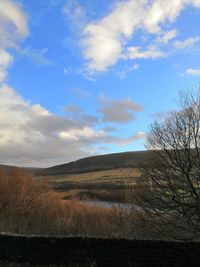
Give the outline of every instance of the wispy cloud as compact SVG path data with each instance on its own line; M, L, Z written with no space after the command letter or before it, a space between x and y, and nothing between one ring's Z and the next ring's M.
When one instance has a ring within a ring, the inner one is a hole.
M179 50L190 48L192 47L200 41L200 37L198 36L194 37L192 37L181 41L179 40L175 41L174 43L174 47Z
M116 74L121 80L126 78L130 72L132 72L138 70L140 67L140 65L136 63L134 64L133 64L129 66L122 66L124 67L120 70L115 72L117 73Z
M25 47L27 48L19 48L19 53L23 56L30 58L31 60L37 64L42 65L48 65L52 64L52 60L49 59L47 55L48 51L47 47L40 50L29 47Z
M89 98L91 94L90 93L88 90L80 88L81 87L72 87L74 88L70 88L69 91L70 93L74 95L78 98L83 99Z
M171 30L166 32L162 32L161 35L156 38L156 42L164 44L167 44L170 40L174 39L177 35L177 30L175 29L176 30Z
M63 12L67 20L70 20L73 24L73 26L75 26L80 29L79 30L83 28L84 27L86 23L86 19L85 10L83 6L79 4L80 3L76 0L67 0L66 4L64 5Z
M70 74L71 70L71 68L69 67L65 67L63 70L64 74L66 75Z
M189 75L196 76L200 76L200 69L197 69L189 68L185 70L185 73Z
M141 51L140 47L128 47L127 50L128 50L127 55L126 57L130 59L153 59L162 58L167 56L167 53L161 51L155 46L149 46L147 50Z

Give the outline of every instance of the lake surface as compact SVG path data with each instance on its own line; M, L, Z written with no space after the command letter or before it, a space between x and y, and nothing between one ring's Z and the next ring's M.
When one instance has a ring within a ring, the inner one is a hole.
M96 207L111 208L117 208L130 209L134 209L139 211L144 210L140 206L128 203L123 203L107 201L91 200L81 200L79 201L82 205L83 204Z

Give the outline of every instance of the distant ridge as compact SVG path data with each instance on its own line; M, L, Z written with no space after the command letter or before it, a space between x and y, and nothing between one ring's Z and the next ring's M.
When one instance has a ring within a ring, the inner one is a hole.
M120 168L143 168L148 165L149 161L149 157L152 152L153 151L136 151L132 152L126 152L110 154L94 156L81 159L69 163L58 165L44 169L37 174L44 175L51 175L70 174L83 173L95 171L110 170Z
M3 172L7 173L8 174L12 172L15 168L18 168L17 166L11 165L6 165L0 164L0 169L4 171ZM25 167L19 167L19 168L25 170L23 171L34 173L40 172L44 169L41 168Z
M15 168L16 168L16 166L8 165L4 165L0 164L0 169L4 171L2 172L9 173Z

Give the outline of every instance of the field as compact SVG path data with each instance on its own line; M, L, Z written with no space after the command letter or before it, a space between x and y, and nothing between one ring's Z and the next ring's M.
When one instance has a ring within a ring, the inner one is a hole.
M125 191L126 192L127 185L132 185L137 183L138 179L140 179L141 171L137 168L120 168L118 169L111 170L95 171L86 173L72 174L65 174L50 176L49 178L52 183L54 188L58 191L63 193L63 197L66 199L87 199L107 201L122 202L127 202Z

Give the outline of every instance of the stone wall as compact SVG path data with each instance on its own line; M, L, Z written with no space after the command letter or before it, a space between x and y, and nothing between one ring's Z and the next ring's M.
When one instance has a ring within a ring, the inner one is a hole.
M151 266L155 267L184 266L200 266L200 243L196 242L179 242L163 241L141 240L106 239L71 237L38 237L34 236L30 237L18 236L0 235L0 261L28 263L33 264L69 264L72 266L90 266L91 262L97 264L94 266L103 267L107 266L112 267Z

